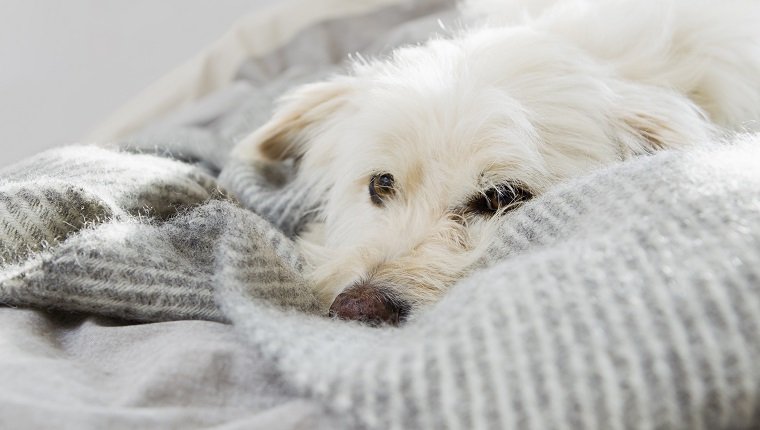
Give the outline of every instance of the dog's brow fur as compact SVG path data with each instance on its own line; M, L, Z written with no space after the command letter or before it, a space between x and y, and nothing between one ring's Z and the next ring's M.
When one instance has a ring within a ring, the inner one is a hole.
M406 171L404 177L404 188L411 194L415 193L419 189L422 184L424 177L424 165L420 162L416 161L411 163L409 167Z

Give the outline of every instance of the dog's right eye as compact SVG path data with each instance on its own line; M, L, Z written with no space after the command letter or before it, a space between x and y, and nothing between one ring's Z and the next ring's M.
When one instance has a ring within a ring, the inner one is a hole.
M372 175L369 185L369 192L371 200L375 205L382 206L384 202L394 194L394 176L388 173Z
M471 210L479 214L488 215L499 213L515 208L525 201L533 197L532 193L524 187L514 184L505 184L500 186L492 188L472 199L468 202L467 207Z

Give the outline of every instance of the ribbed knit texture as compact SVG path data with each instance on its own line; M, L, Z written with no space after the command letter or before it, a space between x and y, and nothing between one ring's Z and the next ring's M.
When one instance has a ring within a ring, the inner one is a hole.
M282 373L306 393L327 403L337 413L351 417L358 428L389 429L433 428L438 429L745 429L760 428L760 271L760 137L752 142L684 153L664 153L630 162L571 182L522 207L505 219L501 234L491 251L492 265L459 282L444 300L402 328L379 329L268 310L246 297L244 284L225 283L225 312L254 345L278 361Z

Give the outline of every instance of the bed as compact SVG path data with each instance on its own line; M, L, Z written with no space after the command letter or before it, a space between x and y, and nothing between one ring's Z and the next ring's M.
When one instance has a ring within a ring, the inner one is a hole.
M267 119L277 96L292 86L338 72L349 54L381 57L400 44L415 43L457 27L453 2L441 0L286 1L241 20L226 36L146 90L100 126L89 139L98 145L61 146L0 171L0 428L242 428L313 429L327 428L722 429L760 427L760 161L760 138L749 135L686 151L666 151L603 169L560 186L505 216L493 246L469 276L457 283L441 302L400 327L375 328L327 318L302 275L304 262L292 240L314 212L298 196L306 190L289 187L292 165L277 169L240 163L227 155L234 144Z

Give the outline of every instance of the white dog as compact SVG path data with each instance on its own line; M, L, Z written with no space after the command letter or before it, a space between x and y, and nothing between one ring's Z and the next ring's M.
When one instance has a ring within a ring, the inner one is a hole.
M440 297L453 282L464 275L488 243L498 216L565 179L644 153L700 142L725 132L750 129L760 117L760 1L754 0L480 0L465 5L468 16L486 14L490 20L449 38L436 38L423 45L397 49L390 59L357 62L350 74L298 88L285 97L271 120L238 145L235 154L242 158L275 162L294 157L299 162L299 179L327 190L318 220L299 241L311 266L309 275L334 316L345 319L395 323Z

